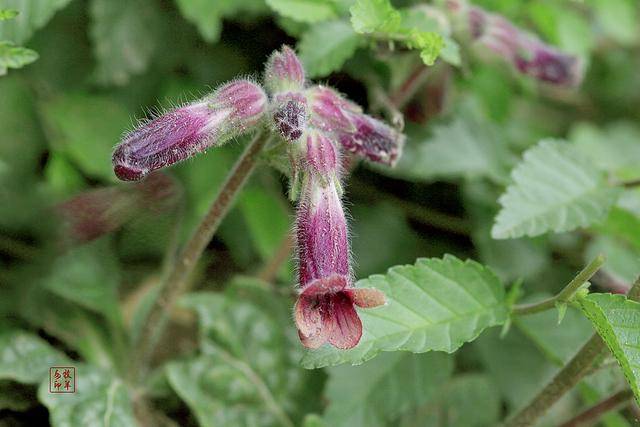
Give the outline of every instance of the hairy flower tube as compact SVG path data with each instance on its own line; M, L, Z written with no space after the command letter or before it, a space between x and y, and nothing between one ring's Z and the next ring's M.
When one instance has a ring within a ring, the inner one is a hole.
M566 53L544 43L535 36L517 27L500 15L488 12L481 8L470 5L463 0L447 0L447 7L457 22L456 26L459 34L473 42L474 46L485 49L504 59L509 63L519 72L530 76L540 81L563 86L576 86L580 84L584 73L583 63L578 57Z
M125 135L121 143L116 147L112 159L115 173L121 180L132 181L139 180L154 170L168 166L193 156L211 147L220 145L227 141L244 133L255 126L263 116L267 106L267 98L261 86L247 80L237 80L224 85L208 96L196 102L173 110L152 120L143 123L134 130Z
M356 346L362 334L362 325L354 305L366 308L384 304L384 295L380 291L373 289L354 288L350 270L347 224L339 193L337 149L327 137L318 132L311 131L306 135L304 182L299 204L296 223L297 251L299 266L298 274L300 294L294 310L296 323L301 341L306 347L315 348L327 342L338 348L347 349Z

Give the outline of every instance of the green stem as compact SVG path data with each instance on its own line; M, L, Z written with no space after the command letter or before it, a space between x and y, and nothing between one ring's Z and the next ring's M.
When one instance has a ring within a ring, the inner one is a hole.
M532 400L529 404L511 417L505 422L505 427L526 427L534 425L547 411L554 404L586 375L591 371L594 364L599 358L607 352L607 346L596 332L576 354ZM638 278L627 294L627 298L636 301L640 301L640 278Z
M633 398L633 394L631 390L627 389L618 392L590 407L576 416L562 424L560 427L576 427L592 425L609 412L621 407L629 402Z
M600 254L589 263L584 269L579 272L571 282L556 295L539 302L535 303L514 305L511 310L513 315L523 315L532 314L552 309L559 303L566 303L570 301L578 290L601 268L605 261L604 255Z
M142 328L136 356L136 366L141 372L145 366L155 346L160 339L166 327L168 318L178 299L188 289L188 281L197 263L231 206L236 196L243 187L256 165L259 154L265 145L268 139L263 132L259 132L247 146L227 177L211 207L187 243L179 256L172 265L163 286L150 311Z

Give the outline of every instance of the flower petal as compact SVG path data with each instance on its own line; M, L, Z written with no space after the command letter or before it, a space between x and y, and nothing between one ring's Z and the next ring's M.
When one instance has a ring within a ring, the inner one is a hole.
M344 292L331 295L331 316L330 318L331 326L328 339L331 344L337 348L342 349L349 349L355 347L358 343L362 334L362 323L353 305L351 298Z

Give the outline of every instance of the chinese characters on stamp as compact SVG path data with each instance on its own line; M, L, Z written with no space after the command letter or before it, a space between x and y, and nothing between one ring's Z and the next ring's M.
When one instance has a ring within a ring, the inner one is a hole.
M54 367L50 367L49 374L49 393L75 393L76 389L76 367L68 367L56 366Z

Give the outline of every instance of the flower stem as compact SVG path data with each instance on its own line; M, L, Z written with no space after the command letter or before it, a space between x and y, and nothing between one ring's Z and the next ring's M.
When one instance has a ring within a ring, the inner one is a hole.
M607 350L606 345L596 332L578 352L534 398L529 404L506 421L505 427L527 427L535 424L547 411L554 404L567 392L577 384L586 374L590 372L593 365ZM629 291L627 298L636 301L640 301L640 278L638 278Z
M154 348L162 336L167 324L168 317L174 307L177 300L188 288L188 280L202 254L229 210L236 196L242 188L255 167L259 154L265 145L268 139L263 132L258 132L251 141L233 167L208 211L178 257L170 268L159 294L150 310L142 328L137 350L137 367L141 368L145 366Z
M577 427L591 425L595 423L603 416L607 413L629 402L629 401L633 396L632 390L627 389L618 392L590 407L573 418L564 423L559 427Z
M536 303L514 305L512 308L512 315L523 315L532 314L551 309L555 307L557 303L568 303L585 282L586 282L598 271L605 261L604 255L600 254L589 263L584 269L579 272L571 282L556 295L552 297Z

